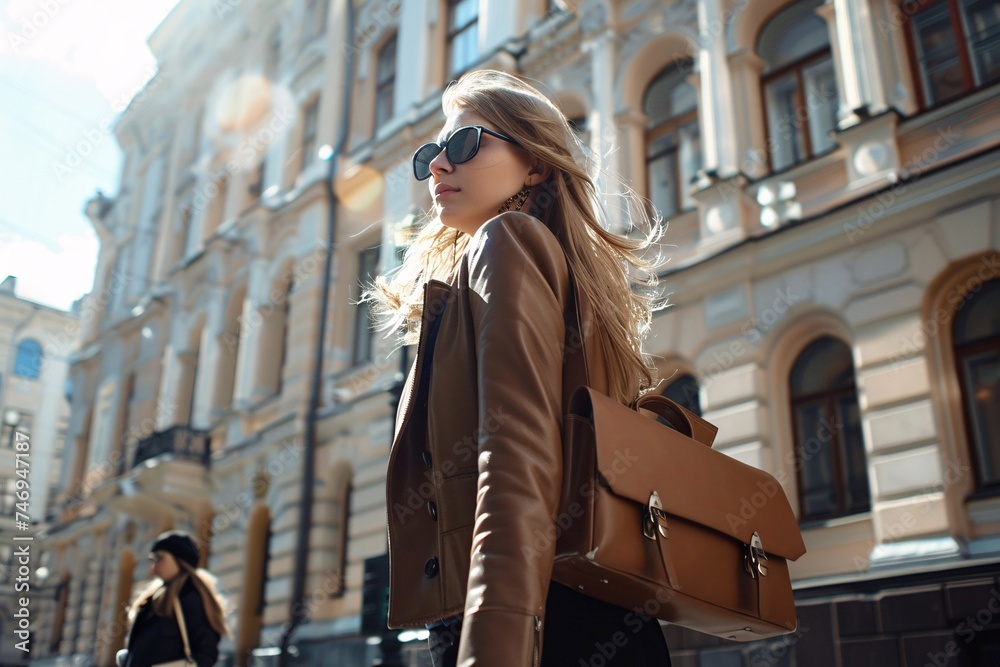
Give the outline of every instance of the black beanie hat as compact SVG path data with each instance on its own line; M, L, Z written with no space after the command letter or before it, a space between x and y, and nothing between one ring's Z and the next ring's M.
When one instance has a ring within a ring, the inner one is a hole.
M200 553L197 544L188 534L180 531L169 531L159 535L151 548L151 552L161 551L166 552L178 559L187 563L194 568L198 567Z

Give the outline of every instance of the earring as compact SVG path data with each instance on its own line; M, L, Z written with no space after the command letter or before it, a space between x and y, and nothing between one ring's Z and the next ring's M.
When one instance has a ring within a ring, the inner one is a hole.
M512 210L512 206L514 211L520 211L529 196L531 189L531 185L526 184L520 191L506 200L498 209L498 214Z

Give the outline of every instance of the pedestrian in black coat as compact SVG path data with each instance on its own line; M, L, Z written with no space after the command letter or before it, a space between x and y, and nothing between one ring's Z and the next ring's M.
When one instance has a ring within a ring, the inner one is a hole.
M151 547L150 572L155 579L137 598L130 611L132 622L126 649L118 653L117 660L118 667L150 667L157 664L185 659L185 649L178 619L175 614L174 599L179 601L187 634L190 657L198 667L212 667L218 658L218 645L222 635L229 635L224 619L223 602L213 586L211 574L198 568L199 550L193 539L185 533L172 531L161 535Z

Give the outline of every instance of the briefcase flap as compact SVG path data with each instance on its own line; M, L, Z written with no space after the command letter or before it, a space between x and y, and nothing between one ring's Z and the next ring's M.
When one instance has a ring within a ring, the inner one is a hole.
M570 402L570 413L592 420L597 444L597 468L613 493L643 505L649 503L652 492L657 493L665 513L708 527L748 544L756 531L765 553L795 560L806 551L797 522L782 488L772 475L710 448L588 387L579 387Z

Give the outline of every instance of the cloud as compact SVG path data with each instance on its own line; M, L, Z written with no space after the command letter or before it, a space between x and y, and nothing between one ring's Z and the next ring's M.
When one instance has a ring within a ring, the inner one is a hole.
M49 242L42 242L14 234L0 233L0 281L9 274L17 277L16 296L68 311L74 301L92 289L99 246L96 235L92 232L84 235L59 235Z
M0 55L55 64L65 72L91 79L109 102L130 97L151 75L155 68L155 61L145 44L146 37L177 2L177 0L42 0L10 0L6 5L6 13L0 16L0 32L4 33L0 43Z

